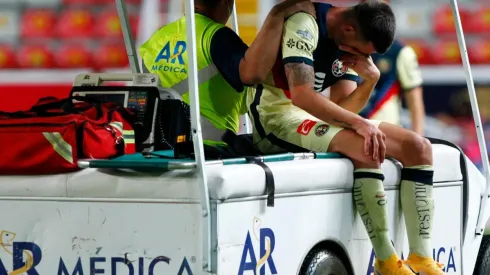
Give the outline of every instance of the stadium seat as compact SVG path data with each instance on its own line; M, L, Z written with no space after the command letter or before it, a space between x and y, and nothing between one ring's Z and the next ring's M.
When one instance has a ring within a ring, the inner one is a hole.
M121 68L126 67L129 63L125 47L123 43L103 43L93 52L93 58L95 65L95 69L114 68Z
M461 64L461 57L459 47L457 40L444 40L444 39L435 43L431 50L434 61L438 64Z
M250 46L253 41L254 41L257 34L257 28L254 26L239 26L239 35L246 44Z
M57 25L57 34L59 37L72 39L75 38L89 38L93 35L94 23L94 19L93 12L89 9L76 8L78 9L69 9L62 12L60 19Z
M50 9L27 9L23 15L21 21L21 34L22 38L48 38L53 36L53 32L56 21L56 15L54 11Z
M0 9L0 42L7 42L11 43L16 42L19 34L19 13L18 9L5 7Z
M447 6L443 6L436 9L433 16L433 30L436 35L442 35L451 34L455 32L454 22L451 8ZM463 7L459 7L461 21L466 31L467 23L472 15L468 10Z
M468 46L468 54L471 62L475 64L490 64L490 39L486 40L481 39L481 40L474 41L474 42L469 45Z
M17 64L14 52L12 47L8 45L0 45L0 68L3 69L9 69L17 67Z
M60 47L57 51L56 60L58 67L63 68L89 68L93 67L91 54L85 46L77 44L65 44Z
M490 33L490 7L481 7L483 8L477 10L471 17L471 18L468 23L468 28L465 28L465 31L468 31L469 33L478 34L485 34L489 35Z
M422 40L404 40L405 44L412 47L417 55L419 64L423 65L432 64L434 63L434 61L431 54L430 49L427 43Z
M117 11L112 7L111 8L102 12L97 15L97 19L94 25L94 34L99 37L103 38L116 39L123 39L120 21ZM133 37L136 37L138 29L139 19L137 15L129 14L129 22L133 33Z
M22 68L39 68L50 69L54 67L54 60L53 55L49 47L45 45L24 45L17 51L17 61Z

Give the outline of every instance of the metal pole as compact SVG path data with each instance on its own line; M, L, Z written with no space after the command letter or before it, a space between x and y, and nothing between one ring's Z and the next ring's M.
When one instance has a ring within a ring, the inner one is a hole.
M207 180L205 169L205 164L202 134L200 120L200 111L198 84L198 74L196 48L196 43L195 39L196 35L194 4L194 0L187 0L185 4L188 59L188 77L190 97L191 122L192 134L199 183L200 189L200 197L202 213L202 251L203 255L202 262L204 270L210 273L211 269L212 246L211 245L211 222L210 203Z
M128 57L129 61L130 67L133 73L140 73L141 70L136 52L135 45L130 26L128 17L126 5L124 0L116 0L116 5L120 20L124 39Z
M245 114L240 117L240 125L241 123L239 135L240 134L247 134L252 133L251 124L247 114ZM231 16L232 24L232 28L239 36L239 29L237 17L236 3L235 1L235 5L233 5L232 15ZM258 0L258 4L260 5L260 0Z
M236 1L234 5L233 4L232 16L231 14L232 25L232 29L238 34L239 34L239 30L237 16L236 5Z
M455 23L457 36L463 64L469 94L478 141L483 165L483 171L486 181L486 188L481 200L479 214L476 229L476 234L483 234L484 228L486 221L482 220L485 215L488 197L490 191L489 162L485 139L477 100L476 93L471 70L469 59L467 52L465 40L458 7L457 0L451 0L452 10Z

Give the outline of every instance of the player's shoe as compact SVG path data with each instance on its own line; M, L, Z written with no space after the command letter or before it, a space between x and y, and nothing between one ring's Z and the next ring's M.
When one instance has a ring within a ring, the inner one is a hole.
M392 254L388 259L384 261L380 261L376 259L374 269L375 270L374 274L377 275L412 275L415 273L403 263L403 262L396 254Z
M416 274L425 275L441 275L445 274L443 270L443 264L437 262L431 257L422 257L411 253L408 257L403 263L411 268Z

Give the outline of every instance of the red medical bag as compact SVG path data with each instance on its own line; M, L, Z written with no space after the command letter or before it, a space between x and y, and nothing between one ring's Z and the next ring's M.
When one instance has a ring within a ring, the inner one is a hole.
M71 98L60 100L52 99L41 100L27 112L0 113L0 175L15 175L52 174L70 172L78 170L77 161L84 158L103 159L115 157L125 154L135 153L134 136L132 124L132 115L125 109L112 103L86 102L84 98L77 98L78 102L74 104Z

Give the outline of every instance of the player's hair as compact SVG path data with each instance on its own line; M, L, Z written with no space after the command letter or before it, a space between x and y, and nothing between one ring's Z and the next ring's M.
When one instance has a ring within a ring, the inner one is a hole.
M394 14L390 6L383 1L375 0L365 0L350 9L348 12L350 18L354 18L360 31L362 38L367 41L372 42L377 53L384 53L389 49L393 42L396 29L396 22Z
M205 6L207 8L211 8L211 9L216 7L221 1L222 0L195 0L195 3L198 3Z

